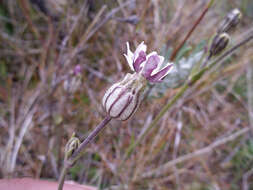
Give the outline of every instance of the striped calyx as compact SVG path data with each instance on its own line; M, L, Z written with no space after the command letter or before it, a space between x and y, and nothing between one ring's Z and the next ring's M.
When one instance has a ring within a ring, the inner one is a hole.
M143 92L147 82L143 76L137 73L131 74L128 73L123 80L111 86L106 92L103 98L102 103L103 106L108 115L113 118L120 120L126 120L132 116L137 109L141 101Z

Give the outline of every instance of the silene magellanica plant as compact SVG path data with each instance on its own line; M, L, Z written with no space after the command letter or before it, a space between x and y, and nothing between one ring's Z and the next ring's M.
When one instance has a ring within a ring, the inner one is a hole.
M160 83L164 78L170 71L173 64L167 62L163 68L162 65L164 61L164 57L157 54L157 52L152 52L146 56L146 51L147 47L143 42L138 46L134 53L130 49L128 41L127 44L127 53L125 56L129 65L131 69L134 73L132 74L128 73L123 80L111 86L106 92L103 98L102 104L104 108L107 113L111 118L115 118L121 120L126 120L134 114L140 104L143 97L143 92L146 86L147 82L156 83Z
M106 91L102 101L102 105L107 115L105 119L94 129L84 141L80 144L79 140L73 135L66 145L65 150L64 165L59 181L59 185L58 189L61 190L63 186L64 179L67 171L79 158L82 154L85 148L110 121L112 118L123 121L128 119L135 113L139 106L143 98L143 93L146 86L148 82L153 83L161 83L171 70L174 64L167 62L169 63L164 64L164 57L159 55L154 51L148 54L146 54L147 47L144 42L140 43L133 53L130 49L128 41L127 43L127 54L124 55L130 67L133 72L132 74L128 73L126 75L121 81L114 84ZM74 142L74 146L68 146Z
M114 84L106 91L102 101L102 105L106 113L105 119L97 126L94 129L82 143L73 134L72 136L66 145L65 150L64 164L59 180L58 190L62 190L66 173L71 166L81 157L84 152L86 147L112 119L115 119L123 121L129 119L137 110L143 98L145 88L148 83L161 83L166 76L170 73L175 73L173 63L164 63L164 57L157 54L157 52L153 52L146 54L147 47L144 42L140 43L133 53L130 49L128 41L127 43L127 54L124 55L133 73L127 73L125 77L120 81ZM209 47L209 54L203 62L198 72L189 78L174 97L164 106L143 134L145 134L156 125L159 120L172 104L178 100L190 86L200 79L205 72L210 69L225 57L232 54L239 47L253 39L253 33L232 47L211 63L208 62L211 58L221 54L229 44L230 38L228 33L237 25L241 17L241 12L237 9L230 11L222 22L222 24L218 27ZM128 157L133 150L140 142L143 137L142 135L135 143L131 145L126 154ZM64 83L65 89L70 90L68 86L72 84L72 80L65 84ZM79 67L77 67L77 73L81 72L80 71Z

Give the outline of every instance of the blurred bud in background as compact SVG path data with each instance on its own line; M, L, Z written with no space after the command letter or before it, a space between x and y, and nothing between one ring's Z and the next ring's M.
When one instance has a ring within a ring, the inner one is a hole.
M216 34L212 41L212 43L210 49L210 56L215 56L221 53L227 46L230 40L230 38L228 34L226 33L222 33L220 34Z
M234 28L237 26L240 21L242 16L241 12L237 9L234 9L229 12L221 23L219 27L218 28L217 33L229 32Z
M67 93L73 94L78 90L81 85L82 74L81 76L82 69L80 65L76 65L74 69L71 72L69 77L65 80L63 85L64 89Z

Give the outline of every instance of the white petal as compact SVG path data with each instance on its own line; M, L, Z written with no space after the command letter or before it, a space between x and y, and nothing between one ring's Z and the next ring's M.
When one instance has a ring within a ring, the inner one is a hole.
M127 61L129 66L131 69L132 70L134 71L133 62L134 62L132 58L129 56L125 54L124 55Z
M134 62L138 57L139 53L142 51L146 52L147 48L147 47L144 42L143 40L141 43L142 44L139 44L134 53Z
M127 54L124 54L125 57L132 71L133 70L134 71L133 63L134 61L134 55L132 51L130 49L128 41L126 44L127 46Z
M126 43L127 47L127 55L132 58L133 58L133 54L134 55L132 51L130 49L129 42Z
M154 55L157 55L157 52L155 51L152 52L147 55L147 61L148 59L148 58Z

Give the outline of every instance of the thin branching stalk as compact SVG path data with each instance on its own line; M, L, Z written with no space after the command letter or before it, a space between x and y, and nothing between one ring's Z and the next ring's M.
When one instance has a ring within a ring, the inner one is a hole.
M147 135L151 129L153 129L164 115L177 101L185 92L188 88L196 83L204 74L205 73L212 68L218 63L222 62L224 59L232 54L240 47L244 45L249 42L253 39L253 32L251 32L248 36L229 49L221 55L210 64L202 69L197 73L187 82L186 82L184 86L182 86L175 96L164 106L158 114L153 121L145 131L137 140L136 142L131 145L130 146L127 150L127 151L123 159L122 163L127 159L128 159L135 149L142 141Z
M192 27L183 40L175 49L172 53L171 58L170 56L170 60L173 61L175 58L178 52L183 46L185 43L189 38L193 32L199 24L206 14L211 6L213 5L214 1L215 0L210 0L209 2L197 20Z
M111 120L111 117L107 116L90 134L89 135L80 145L74 152L71 156L72 157L68 158L64 161L64 165L62 170L61 173L59 180L58 190L62 190L63 188L65 177L67 173L69 168L73 166L78 159L83 155L88 144L90 144L99 133L100 132L102 131Z
M68 169L65 165L65 163L62 170L58 181L59 181L58 186L58 190L62 190L63 188L65 177L67 173Z

